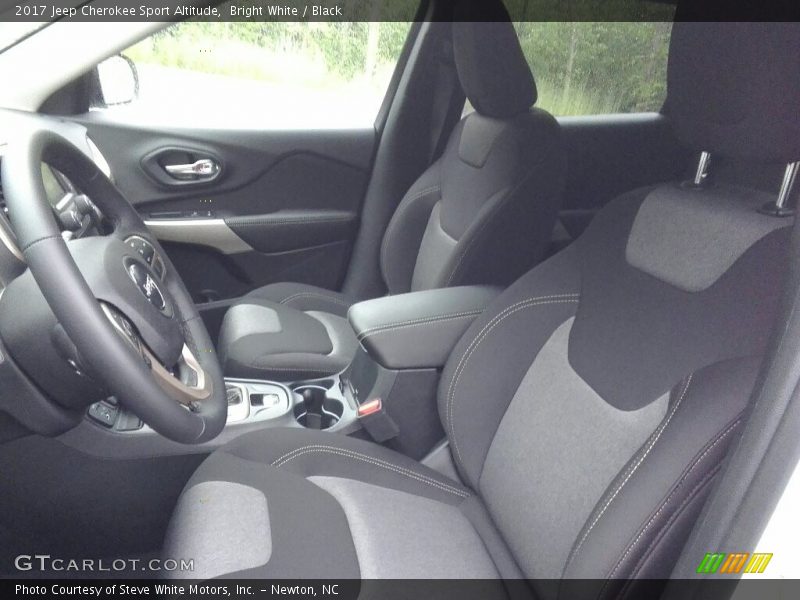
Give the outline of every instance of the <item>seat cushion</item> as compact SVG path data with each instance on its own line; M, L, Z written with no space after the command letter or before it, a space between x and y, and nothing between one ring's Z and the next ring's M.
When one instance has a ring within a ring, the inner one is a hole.
M165 556L193 556L196 570L172 575L202 578L225 576L265 578L434 578L487 579L520 575L479 500L464 486L406 457L372 443L318 431L279 429L244 435L211 455L192 477L181 497L166 538Z
M356 300L338 292L310 285L290 282L283 282L268 285L257 289L247 294L244 298L256 298L270 301L305 312L309 310L326 312L338 316L345 317L349 308Z
M220 332L219 353L225 375L229 377L264 379L283 381L324 377L341 371L348 366L357 349L357 340L345 317L349 303L342 295L310 286L278 284L260 289L244 297L230 308L226 315Z

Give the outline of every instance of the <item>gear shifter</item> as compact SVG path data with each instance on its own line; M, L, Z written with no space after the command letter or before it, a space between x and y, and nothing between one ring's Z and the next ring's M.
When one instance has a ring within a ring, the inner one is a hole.
M307 388L302 391L302 396L306 411L305 426L310 429L322 429L322 406L325 399L325 395L317 392L321 391L311 388Z

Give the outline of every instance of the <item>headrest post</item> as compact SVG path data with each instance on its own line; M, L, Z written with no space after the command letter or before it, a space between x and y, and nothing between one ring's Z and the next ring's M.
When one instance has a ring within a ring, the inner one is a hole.
M692 184L696 187L702 187L706 182L708 175L708 168L712 154L706 151L702 151L699 160L695 176Z
M789 201L797 175L800 170L800 161L796 161L787 164L780 189L777 198L775 202L765 205L760 212L774 216L781 217L794 215L795 209L789 205Z
M778 198L775 205L780 209L784 209L787 208L787 204L794 185L797 174L800 169L800 162L792 162L787 165Z

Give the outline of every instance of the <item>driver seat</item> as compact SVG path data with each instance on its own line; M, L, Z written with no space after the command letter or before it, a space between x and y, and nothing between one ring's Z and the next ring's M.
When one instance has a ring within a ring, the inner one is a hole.
M558 123L548 112L532 106L537 98L536 85L513 26L500 0L460 3L460 11L487 10L498 13L496 22L481 23L459 22L452 29L452 53L459 84L475 110L455 126L439 158L414 182L402 199L382 235L380 267L389 294L477 284L507 286L543 258L550 243L564 185L566 166L564 144ZM234 303L226 313L219 333L218 354L226 376L247 379L285 381L322 378L343 371L352 362L359 344L347 321L347 312L356 299L348 295L300 283L282 282L258 288Z
M244 435L213 453L190 479L178 503L167 537L166 556L195 558L193 577L290 578L529 578L537 597L575 597L569 582L551 585L553 580L595 578L594 598L624 595L645 578L667 578L743 424L776 315L788 261L792 219L764 215L757 209L775 200L775 195L736 185L707 182L699 186L671 183L630 192L602 209L580 240L526 274L496 299L459 342L442 373L437 402L450 447L435 456L452 460L453 469L425 465L374 443L319 431L276 429ZM675 23L671 46L666 109L682 142L716 156L777 163L800 160L797 102L800 98L800 60L798 26L745 23Z

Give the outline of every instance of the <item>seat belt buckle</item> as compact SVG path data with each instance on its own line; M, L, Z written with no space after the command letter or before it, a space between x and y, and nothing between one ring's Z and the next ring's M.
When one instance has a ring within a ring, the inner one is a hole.
M357 410L358 420L374 441L381 443L396 437L399 435L399 428L383 407L381 398L376 398L359 405Z

